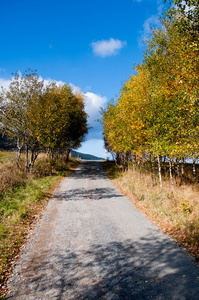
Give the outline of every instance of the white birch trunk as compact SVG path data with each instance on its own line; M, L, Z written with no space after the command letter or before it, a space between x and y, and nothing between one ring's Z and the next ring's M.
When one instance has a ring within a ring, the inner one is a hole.
M197 160L193 159L193 173L194 183L196 180L196 168L195 161Z
M28 173L29 169L29 163L28 150L28 146L26 146L26 170Z
M161 164L160 157L162 156L158 155L158 170L159 180L161 190L162 188L162 179L161 168Z

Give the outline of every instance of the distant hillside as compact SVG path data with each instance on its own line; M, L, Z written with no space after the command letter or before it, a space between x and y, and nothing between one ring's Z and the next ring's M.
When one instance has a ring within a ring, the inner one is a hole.
M88 160L104 160L104 158L99 157L92 155L88 154L84 154L73 150L71 152L71 157L74 158L78 158Z
M0 135L0 150L12 150L16 149L16 142L15 140L11 140L6 137L7 136L2 136L1 132ZM83 154L83 153L72 150L71 153L71 157L76 158L78 158L88 160L104 160L104 158L95 156L93 155L87 154Z

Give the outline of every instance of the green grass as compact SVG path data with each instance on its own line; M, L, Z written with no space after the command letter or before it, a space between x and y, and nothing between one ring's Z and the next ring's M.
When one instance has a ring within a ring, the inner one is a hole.
M15 154L14 152L0 151L0 164L6 164L4 163L12 160L12 162L15 158Z
M103 164L105 168L106 172L110 179L115 179L119 177L122 173L121 169L119 169L113 161L107 161L109 160L105 161L104 160Z
M64 159L60 158L53 161L47 160L44 155L41 155L36 164L32 174L28 175L23 172L18 170L14 164L10 161L10 157L14 158L12 153L4 153L0 152L0 158L1 162L0 167L2 168L4 176L0 177L0 260L0 288L3 294L3 284L8 277L12 263L12 261L18 254L21 246L26 236L31 223L33 222L44 208L54 189L64 176L66 176L70 174L72 168L76 167L79 162L75 160L71 160L65 163Z

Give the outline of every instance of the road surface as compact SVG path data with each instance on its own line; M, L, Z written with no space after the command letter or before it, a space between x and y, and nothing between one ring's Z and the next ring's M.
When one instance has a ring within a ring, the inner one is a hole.
M83 161L72 175L63 181L48 204L44 213L33 233L13 272L12 280L9 285L10 290L9 299L31 300L36 299L113 299L192 299L199 299L199 268L187 254L185 250L179 248L173 240L163 233L141 214L136 210L131 201L120 193L106 176L101 162L90 161Z

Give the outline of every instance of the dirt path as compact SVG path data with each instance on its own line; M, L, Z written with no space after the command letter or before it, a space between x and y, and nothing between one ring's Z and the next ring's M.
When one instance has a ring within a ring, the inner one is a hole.
M199 299L199 269L184 250L180 249L171 238L162 233L141 214L136 210L129 199L121 195L104 173L101 162L88 162L84 161L76 170L73 175L63 181L48 206L35 230L14 270L12 280L9 285L11 292L8 296L12 299L22 299L26 300L37 299L135 299Z

